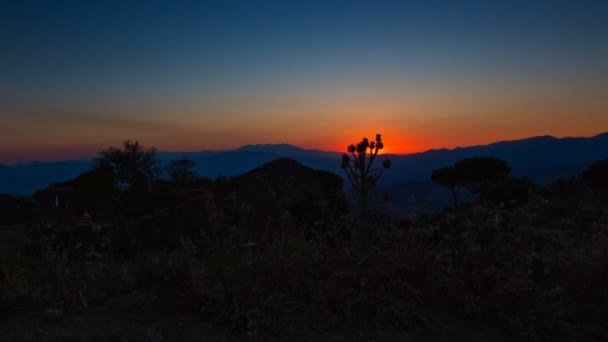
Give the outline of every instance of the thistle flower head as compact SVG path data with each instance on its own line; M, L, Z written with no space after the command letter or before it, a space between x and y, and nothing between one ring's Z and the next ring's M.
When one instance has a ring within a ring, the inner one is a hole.
M363 142L361 142L357 144L357 153L365 153L365 152L367 148L368 147L364 145Z

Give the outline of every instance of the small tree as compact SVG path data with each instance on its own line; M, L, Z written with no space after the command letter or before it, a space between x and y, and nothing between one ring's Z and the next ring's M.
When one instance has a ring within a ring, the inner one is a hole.
M373 168L372 166L378 154L384 147L380 134L377 134L375 141L369 142L368 138L363 138L359 143L348 146L347 150L349 154L343 154L342 159L341 168L344 169L357 197L362 215L367 216L370 208L370 203L372 192L376 185L377 181L382 175L385 169L390 168L391 164L389 160L384 161L381 168Z
M126 190L132 193L144 193L150 191L153 182L159 178L162 171L161 163L157 158L157 150L153 147L146 150L140 145L138 141L133 142L129 140L126 140L122 149L111 147L99 153L99 157L94 160L95 166L97 168L109 166L113 172L117 187L121 190Z
M433 171L431 176L431 180L438 185L445 187L451 192L453 200L454 209L456 209L458 205L458 200L456 190L457 186L461 185L462 181L458 174L457 169L451 166L447 166Z
M460 186L466 187L469 191L480 199L498 198L498 185L504 186L509 180L510 167L506 161L493 157L485 157L478 157L468 158L458 161L452 166L445 167L434 170L431 176L431 180L438 185L448 188L452 194L455 209L458 204L456 189ZM511 184L517 184L514 180ZM520 185L525 183L519 182Z
M507 178L511 170L511 168L506 161L493 157L484 156L480 157L467 158L459 161L454 165L454 167L463 185L466 185L473 194L479 195L485 191L490 187Z
M455 167L464 179L470 182L480 182L484 181L504 178L509 175L511 168L506 161L500 159L495 157L485 156L480 157L475 157L463 159L455 163Z
M180 186L191 184L196 181L197 177L196 173L193 171L195 162L186 155L181 157L170 162L167 168L168 173L171 181Z

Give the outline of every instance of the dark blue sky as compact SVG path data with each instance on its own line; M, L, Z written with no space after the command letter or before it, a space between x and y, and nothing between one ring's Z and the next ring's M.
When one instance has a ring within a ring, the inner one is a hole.
M360 119L373 113L380 118L377 129L391 127L393 136L428 127L410 139L399 139L399 152L471 143L531 134L590 134L592 129L607 129L605 119L608 66L608 1L512 1L45 1L4 1L0 3L0 101L0 114L7 117L4 130L21 133L0 142L7 146L17 145L24 131L37 135L53 149L40 149L33 145L19 152L34 155L59 151L69 138L91 148L125 138L130 132L158 146L174 149L222 148L249 142L289 142L318 147L337 147L347 134L335 132L350 115ZM436 123L453 120L458 127L490 127L489 135L469 140ZM18 158L8 148L0 153L0 161ZM216 138L210 146L194 138L200 134ZM72 133L74 129L86 129L93 136ZM36 121L45 127L32 128L26 123ZM246 130L242 126L244 120L250 123Z

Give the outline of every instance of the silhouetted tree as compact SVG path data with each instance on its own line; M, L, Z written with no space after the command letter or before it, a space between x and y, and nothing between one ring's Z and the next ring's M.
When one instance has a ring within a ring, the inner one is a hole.
M385 160L380 168L372 168L373 164L378 154L384 147L380 134L377 134L375 141L369 142L368 138L363 138L359 143L348 146L347 150L349 154L343 154L341 168L344 169L357 197L362 215L368 215L372 191L385 169L391 168L390 160Z
M511 169L507 162L495 157L484 156L480 157L466 158L455 163L454 167L463 185L467 186L472 193L478 195L487 189L487 187L497 183L502 180L508 177Z
M167 168L168 173L171 181L180 186L192 184L197 180L197 176L193 169L194 169L195 162L187 156L185 155L170 162Z
M508 189L509 185L518 187L517 191L512 192L512 195L521 198L525 197L523 188L527 196L526 180L509 179L510 167L506 161L493 157L488 157L484 156L480 157L467 158L456 162L454 166L445 167L434 170L431 176L431 180L438 185L448 188L452 194L455 208L458 206L457 195L457 188L461 186L467 187L470 192L475 195L481 200L487 200L510 197L502 190Z
M453 205L456 210L458 202L456 190L457 186L462 185L462 180L459 175L455 167L450 166L437 169L432 171L431 180L438 185L445 187L451 192L453 199Z
M122 149L111 147L99 153L99 157L94 160L96 168L106 165L112 169L117 188L121 190L126 190L132 193L141 193L150 192L152 183L160 176L162 170L161 162L157 158L157 150L153 147L146 150L140 145L138 141L133 142L129 140L126 140Z
M499 179L507 177L510 173L511 169L507 162L495 157L484 156L482 157L476 157L463 159L455 163L454 167L458 172L461 178L465 181L471 183L476 183L491 180Z

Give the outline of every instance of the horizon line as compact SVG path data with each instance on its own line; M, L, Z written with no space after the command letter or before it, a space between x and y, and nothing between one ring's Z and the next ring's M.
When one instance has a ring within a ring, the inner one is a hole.
M463 146L458 146L451 148L432 148L415 152L407 153L386 153L382 155L390 156L404 156L422 154L435 151L454 151L460 149L488 146L496 144L543 138L550 138L558 140L569 139L591 139L608 134L608 130L589 136L557 136L549 134L531 136L514 139L504 140L500 140L484 144L479 144ZM254 143L242 145L238 147L230 149L205 150L187 151L163 151L159 150L158 153L163 154L184 154L186 155L196 153L222 153L239 151L248 146L269 146L267 147L286 145L284 146L294 147L302 151L306 151L326 153L333 153L340 154L345 153L340 151L326 150L315 148L307 148L284 142L279 143ZM75 162L95 159L96 153L93 156L87 157L64 159L58 159L44 160L34 159L25 161L11 162L0 162L0 166L5 166L9 167L37 163L74 162Z

